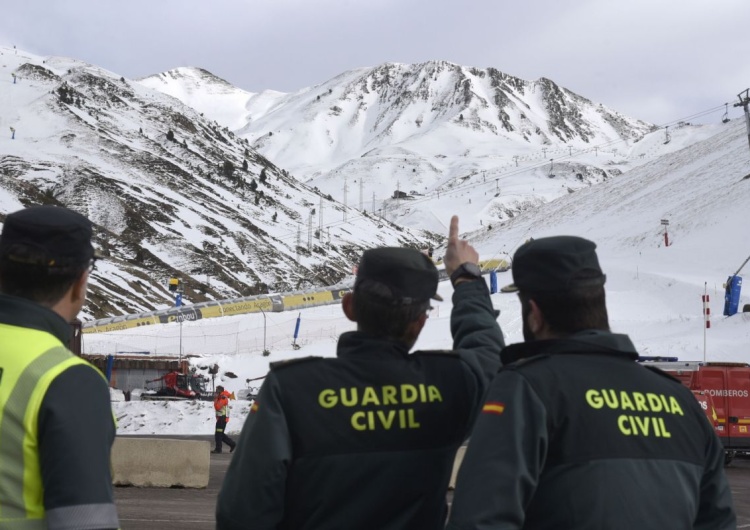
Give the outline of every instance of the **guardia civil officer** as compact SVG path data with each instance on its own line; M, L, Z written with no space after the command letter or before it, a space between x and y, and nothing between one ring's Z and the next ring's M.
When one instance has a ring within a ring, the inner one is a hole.
M70 324L85 303L88 279L96 258L91 242L92 225L84 216L62 207L38 205L7 215L0 236L0 529L113 529L119 526L113 495L110 471L110 450L116 433L107 382L97 369L66 349L71 329Z
M273 365L247 420L218 498L217 523L218 530L248 529L442 529L446 521L446 492L456 451L468 434L487 387L500 364L499 355L503 339L474 248L458 236L458 217L452 218L444 266L455 284L451 322L454 351L426 351L409 353L427 319L431 300L441 300L437 292L439 274L433 262L424 253L408 248L376 248L363 252L352 292L342 298L344 314L357 324L357 331L340 335L335 358L310 358Z
M736 528L730 489L723 470L723 448L693 394L677 380L637 363L638 354L628 336L610 333L604 291L605 276L601 270L593 242L578 237L564 236L531 240L518 249L512 263L514 284L505 291L518 291L525 342L508 346L502 353L503 367L492 384L459 473L448 529L525 529L630 530L697 529L716 530Z

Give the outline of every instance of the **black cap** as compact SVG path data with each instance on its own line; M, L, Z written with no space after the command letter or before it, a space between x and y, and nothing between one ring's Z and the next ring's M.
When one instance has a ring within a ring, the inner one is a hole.
M91 259L100 257L94 250L91 242L92 234L92 224L85 216L66 208L54 206L34 206L12 213L6 217L0 236L0 256L3 260L22 264L52 268L75 267L88 263Z
M596 244L584 238L573 236L557 236L530 240L517 249L512 262L512 271L514 283L503 288L502 292L514 292L518 290L531 293L562 292L581 286L596 286L605 284L606 277L602 272L595 250Z
M354 291L365 291L394 304L407 304L424 302L430 299L442 301L442 297L437 294L439 274L432 260L420 251L407 248L386 247L366 250L363 254L357 270Z

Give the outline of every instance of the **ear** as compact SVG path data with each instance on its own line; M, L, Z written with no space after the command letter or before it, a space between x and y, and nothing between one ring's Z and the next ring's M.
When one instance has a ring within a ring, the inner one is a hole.
M343 296L342 301L342 308L345 315L349 320L353 322L357 322L353 304L353 293L349 292Z
M403 339L407 344L409 348L413 347L423 328L428 318L426 314L422 314L419 318L409 323L405 331Z
M84 272L74 283L69 293L70 301L74 306L80 305L81 309L85 303L87 291L87 284L89 276L89 272Z
M88 272L84 272L71 286L61 299L50 308L68 321L75 319L85 303L87 291Z
M420 315L420 316L414 323L416 331L416 336L418 336L423 328L428 318L428 314L424 313Z
M535 336L539 336L546 324L544 316L539 307L533 299L529 300L529 305L531 310L528 317L528 326L531 331Z

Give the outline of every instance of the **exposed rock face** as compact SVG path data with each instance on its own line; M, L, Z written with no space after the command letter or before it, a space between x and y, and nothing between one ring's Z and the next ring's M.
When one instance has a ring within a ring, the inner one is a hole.
M348 224L340 223L342 206L308 187L252 149L249 142L170 97L97 68L72 62L62 68L25 62L14 70L22 81L15 86L20 122L12 153L0 153L0 188L24 204L61 204L86 214L95 224L96 244L107 256L90 281L90 300L84 316L103 317L158 308L173 303L165 281L175 275L187 283L186 303L333 284L347 276L364 248L380 244L419 246L432 236L399 228L351 210ZM322 218L310 213L317 208L329 214L323 231L318 225ZM38 117L35 123L24 117L33 114Z

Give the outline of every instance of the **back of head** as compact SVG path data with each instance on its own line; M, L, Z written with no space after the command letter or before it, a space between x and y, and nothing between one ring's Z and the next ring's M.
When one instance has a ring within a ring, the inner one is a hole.
M505 292L519 291L524 318L528 311L528 300L535 300L551 330L554 334L565 335L588 329L609 330L604 287L606 277L601 270L593 242L577 236L557 236L530 240L517 249L512 262L513 284L504 288Z
M408 325L424 314L430 308L430 299L443 300L437 293L439 274L434 264L426 255L415 249L391 247L368 249L363 254L358 267L354 288L353 306L358 329L371 335L399 340L403 338Z
M33 206L10 214L6 217L0 237L0 292L28 299L47 306L54 305L87 269L95 258L95 253L91 243L92 231L91 222L83 216L69 209L55 206Z

